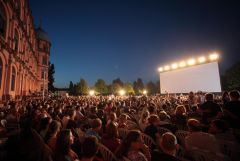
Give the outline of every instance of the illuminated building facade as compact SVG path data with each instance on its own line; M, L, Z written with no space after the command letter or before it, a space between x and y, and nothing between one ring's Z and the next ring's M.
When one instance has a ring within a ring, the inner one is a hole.
M48 69L50 54L50 50L51 44L47 34L40 26L38 28L34 28L33 20L28 0L0 0L0 101L6 100L10 98L16 99L33 93L42 91L43 89L47 89L48 79Z

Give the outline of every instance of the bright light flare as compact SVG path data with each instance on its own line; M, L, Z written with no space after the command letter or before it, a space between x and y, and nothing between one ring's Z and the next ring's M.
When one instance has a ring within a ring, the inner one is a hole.
M161 67L159 68L158 69L159 72L163 72L163 68Z
M212 61L218 60L219 58L219 54L215 53L213 53L209 55L209 59Z
M187 63L189 66L195 65L196 64L196 60L194 59L189 59Z
M186 62L184 61L183 61L179 63L179 67L181 67L181 68L186 66Z
M124 96L126 92L124 90L120 90L119 93L121 96Z
M164 67L165 72L166 71L170 70L170 65L169 67L168 65Z
M178 68L178 64L177 63L173 63L171 66L172 69L177 69Z
M199 63L203 63L206 62L206 57L202 56L203 57L199 57L198 60Z
M147 94L147 90L143 90L143 94L146 95Z
M89 93L90 96L92 96L96 93L95 92L94 90L90 90Z

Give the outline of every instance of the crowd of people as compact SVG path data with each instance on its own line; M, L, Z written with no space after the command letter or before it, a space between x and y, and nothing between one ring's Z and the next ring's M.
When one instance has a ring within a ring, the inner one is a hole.
M223 159L235 161L240 160L240 155L238 150L240 139L240 95L239 91L235 90L229 92L225 92L221 95L215 95L211 93L191 93L184 95L140 96L89 96L69 97L65 98L59 97L50 97L43 100L40 98L29 98L19 101L12 101L6 102L0 110L0 161L6 161L94 161L107 161L114 160L137 161L171 161L190 160L197 161L196 156L200 152L206 154L210 153L217 157L220 153ZM109 160L102 151L103 146L107 152L113 156ZM221 146L224 141L225 150ZM227 149L231 149L231 154Z

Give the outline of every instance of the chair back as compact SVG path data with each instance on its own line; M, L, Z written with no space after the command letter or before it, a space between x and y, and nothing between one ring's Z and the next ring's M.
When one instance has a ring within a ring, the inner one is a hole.
M190 158L191 158L195 161L231 161L231 159L227 156L223 154L219 153L213 153L209 151L202 150L202 149L195 148L193 149L190 151L189 150L189 154Z
M188 131L178 130L175 135L176 135L177 138L179 142L179 144L183 146L184 148L185 146L185 137L190 133Z
M148 147L152 147L152 145L156 146L156 144L154 140L149 136L143 133L141 133L142 137L142 138L144 142Z
M99 150L104 160L105 161L117 161L117 159L115 155L105 146L103 144L99 143Z
M219 145L221 152L229 157L234 161L239 161L240 159L240 145L238 143L230 141L222 140L218 140Z
M161 137L164 133L168 132L172 132L168 129L163 127L159 127L158 130L158 131Z

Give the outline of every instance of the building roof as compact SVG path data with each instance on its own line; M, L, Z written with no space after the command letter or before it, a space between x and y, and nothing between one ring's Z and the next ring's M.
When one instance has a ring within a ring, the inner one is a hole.
M37 38L48 42L50 43L51 42L47 33L40 27L39 27L35 29Z

